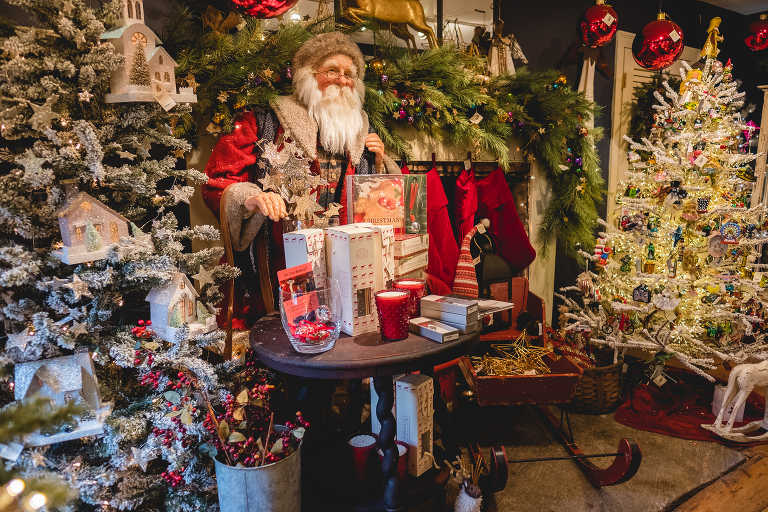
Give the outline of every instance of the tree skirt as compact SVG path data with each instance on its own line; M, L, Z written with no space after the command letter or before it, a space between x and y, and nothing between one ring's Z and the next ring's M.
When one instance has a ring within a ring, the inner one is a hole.
M639 384L627 398L624 404L617 409L614 418L619 423L637 429L685 439L716 442L731 447L760 445L768 442L740 443L728 441L701 427L702 424L713 424L716 418L712 413L712 403L715 385L701 377L690 373L667 369L664 373L671 374L677 382L670 380L660 388L654 385ZM744 410L744 421L735 423L735 427L742 426L752 421L757 421L763 419L765 406L764 398L753 392L749 397ZM765 431L760 430L749 435L759 435Z

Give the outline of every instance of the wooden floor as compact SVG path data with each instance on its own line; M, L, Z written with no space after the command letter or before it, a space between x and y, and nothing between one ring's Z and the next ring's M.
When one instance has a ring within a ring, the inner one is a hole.
M733 471L722 477L699 492L675 510L681 512L720 512L727 511L750 512L762 512L768 510L768 444L741 449L742 453L747 456L748 460Z

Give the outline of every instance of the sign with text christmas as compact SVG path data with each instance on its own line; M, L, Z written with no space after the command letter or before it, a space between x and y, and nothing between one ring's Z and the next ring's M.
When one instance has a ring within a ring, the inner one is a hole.
M354 175L346 177L348 194L347 198L348 223L369 222L376 225L392 225L396 234L416 234L427 233L426 175Z

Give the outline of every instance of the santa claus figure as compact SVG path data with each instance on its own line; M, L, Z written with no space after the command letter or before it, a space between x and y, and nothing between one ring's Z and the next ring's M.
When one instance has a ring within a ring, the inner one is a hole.
M222 194L227 190L226 215L237 267L243 271L235 296L234 329L245 329L265 312L274 309L274 297L266 297L266 288L252 285L260 282L260 275L267 273L272 276L284 266L281 219L287 217L286 204L279 194L262 191L257 181L270 173L269 162L261 157L257 141L272 141L282 148L283 142L292 141L312 160L311 171L322 176L329 184L316 189L319 204L325 208L331 202L342 203L339 222L346 223L346 195L344 176L350 174L401 173L392 159L385 155L383 142L374 132L363 109L365 64L360 48L345 35L340 33L327 33L311 37L292 58L293 78L293 95L280 97L271 102L270 108L241 114L235 121L235 130L220 139L206 165L209 180L202 188L202 195L209 208L218 216Z

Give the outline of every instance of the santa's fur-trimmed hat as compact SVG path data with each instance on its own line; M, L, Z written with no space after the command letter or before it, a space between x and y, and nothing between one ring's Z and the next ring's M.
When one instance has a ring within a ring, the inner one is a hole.
M318 66L327 58L336 54L341 54L349 56L353 61L357 69L357 73L362 81L365 71L365 62L362 53L357 44L352 41L348 36L340 32L331 32L314 36L305 42L296 53L292 60L292 69L296 71L306 66Z

